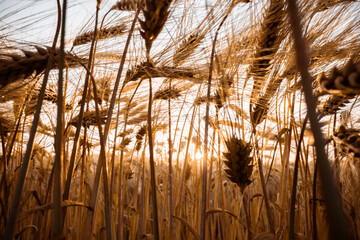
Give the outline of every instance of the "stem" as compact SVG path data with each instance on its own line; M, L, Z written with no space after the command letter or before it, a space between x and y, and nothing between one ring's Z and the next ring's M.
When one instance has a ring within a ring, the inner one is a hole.
M102 167L103 168L99 167L97 168L102 170L103 178L104 197L105 205L105 209L106 229L106 234L107 240L111 240L112 238L112 228L111 211L109 195L109 187L108 180L106 163L105 148L105 142L106 142L103 134L102 133L101 119L100 118L99 107L96 84L94 77L91 74L91 78L93 86L93 91L95 102L96 116L98 124L98 129L99 131L101 148L100 153L100 162L97 166L101 165Z
M96 170L94 181L93 191L91 196L90 205L93 208L88 211L87 219L85 225L87 229L86 235L90 233L83 238L89 239L87 236L91 236L92 230L89 230L89 228L93 229L92 228L94 218L97 195L98 193L99 181L104 160L102 160L102 156L105 156L105 149L108 134L110 127L112 116L113 111L117 94L118 86L119 88L120 79L123 68L125 62L126 56L130 42L131 37L134 30L135 26L143 1L142 1L136 13L125 45L118 72L114 88L112 95L107 118L105 126L104 134L103 135L104 141L101 145L99 160ZM122 87L122 89L125 85L125 82Z
M229 15L234 5L231 5L223 19L217 29L212 45L212 49L210 61L209 72L208 82L206 110L205 121L205 129L204 152L204 156L202 166L202 189L201 208L201 212L200 235L200 239L205 240L206 236L206 228L205 230L206 222L206 208L207 196L206 192L207 186L207 169L208 147L208 142L209 120L210 97L211 90L212 74L216 43L219 31L222 26Z
M291 199L290 216L290 227L289 240L293 239L295 238L294 233L295 228L294 224L295 220L295 210L296 196L296 192L298 173L298 168L300 156L301 147L301 143L303 139L306 126L308 119L308 117L306 116L302 127L297 148L295 163L294 168L293 184L292 189Z
M88 70L85 77L84 89L83 90L80 109L78 120L76 126L76 130L70 161L63 195L63 199L64 201L69 199L69 195L71 182L77 150L77 146L79 142L79 140L83 118L84 111L87 95L89 83L90 72ZM93 39L91 45L89 56L88 65L88 69L91 69L92 62L93 56L94 51L93 51L95 43L95 39L97 34L97 28L98 18L99 6L97 6L95 20L95 25ZM62 224L64 224L67 208L63 208Z
M173 234L174 225L173 216L173 196L172 187L173 189L172 182L172 149L171 130L171 99L169 96L168 103L168 107L169 127L169 136L168 140L169 148L169 191L169 212L170 226L169 224L170 230L170 237L172 240ZM169 89L171 89L171 85L172 79L170 79L169 82Z
M119 176L119 180L118 201L118 214L117 219L118 217L117 235L117 239L122 239L123 223L123 210L122 191L123 187L122 186L123 168L124 148L123 146L120 153L120 167L119 172L120 172ZM130 105L137 92L137 91L140 86L142 82L142 80L141 79L128 102L124 118L124 128L123 132L126 132L127 123L128 121L128 117L130 109ZM125 139L125 135L122 139L124 141Z
M245 213L247 228L248 236L248 240L251 240L252 238L251 222L250 213L250 206L248 205L246 200L245 199L244 190L246 189L241 189L241 190L243 205Z
M153 148L152 123L152 115L151 117L152 111L152 80L150 75L149 77L149 91L148 112L148 120L147 118L148 126L149 150L151 181L152 198L153 208L153 218L154 238L155 240L159 240L159 234L158 217L157 198L156 191L155 170L154 155ZM149 50L147 53L147 62L148 72L150 72L150 61Z
M54 226L53 235L54 239L57 239L61 237L62 228L61 197L61 166L63 158L63 134L64 130L63 121L63 81L64 59L65 33L66 27L66 20L67 0L63 0L62 19L60 44L59 65L58 90L57 107L57 120L55 142L55 152L54 175L54 197L53 195L54 203L54 207L53 222Z
M6 226L4 236L4 240L11 240L14 233L15 223L19 208L18 209L23 188L28 167L33 147L35 137L40 118L40 114L45 92L46 87L48 80L50 70L53 64L53 56L51 52L50 52L48 61L44 76L43 83L39 95L36 108L32 125L30 132L26 150L23 160L18 178L16 185L16 188L10 211L8 222ZM53 50L55 50L56 43L57 41L58 33L60 29L60 23L61 19L59 17L57 27L52 47ZM8 159L11 157L9 152ZM16 133L14 137L15 140Z
M341 205L340 197L338 191L335 186L332 176L332 173L324 147L325 146L325 142L323 138L316 112L316 104L317 100L313 94L311 85L312 79L308 70L309 68L309 58L305 44L305 40L302 35L302 29L300 23L300 18L297 5L296 0L287 0L288 4L288 11L291 22L292 30L295 44L297 67L300 73L306 102L312 131L314 136L317 159L319 165L319 169L322 189L326 200L326 205L328 213L328 217L331 233L334 239L351 239L346 229L346 224Z
M266 211L266 214L271 233L275 234L274 223L271 217L269 201L265 182L263 169L261 160L258 156L257 161L258 159L258 164L260 179L261 185L263 192L264 199ZM259 147L257 146L256 147L257 151L259 151ZM256 131L256 129L253 130ZM256 155L259 156L259 154ZM257 143L255 144L257 145Z
M316 195L317 189L317 185L318 165L316 160L315 165L313 181L313 207L312 211L313 223L313 240L317 240L317 235L318 237L317 230L317 226L316 213L317 199Z

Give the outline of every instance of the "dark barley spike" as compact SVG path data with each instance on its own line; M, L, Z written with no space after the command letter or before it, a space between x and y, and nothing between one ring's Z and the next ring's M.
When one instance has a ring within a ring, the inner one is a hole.
M122 141L120 145L121 148L123 149L130 144L132 140L130 139L132 138L125 137Z
M142 141L137 141L135 145L135 149L136 151L140 151L140 150L142 146Z
M146 121L147 121L147 112L144 112L140 114L139 115L132 118L128 120L128 125L134 125L142 123Z
M42 73L46 68L48 60L50 55L54 55L54 62L51 69L56 69L58 65L57 63L59 55L59 49L52 50L52 48L47 47L46 49L39 46L35 46L37 52L31 52L26 50L22 50L25 56L20 55L16 54L0 54L0 56L6 57L8 59L0 59L0 89L6 86L11 83L28 78L34 74L36 76ZM76 57L69 53L65 53L65 59L69 67L79 66L80 61L85 61Z
M92 111L84 112L83 117L82 125L85 127L87 127L91 125L96 125L98 124L95 110ZM109 109L104 109L100 111L100 119L102 124L105 124L107 118L108 110ZM70 120L69 124L75 126L76 126L79 116L77 115Z
M179 98L181 96L180 92L182 91L174 87L170 87L172 88L160 89L154 94L154 100L156 100L163 99L161 100L175 99Z
M223 100L222 100L220 95L216 92L215 95L211 96L210 97L210 103L214 103L219 110L223 105ZM197 97L194 102L194 105L198 105L205 104L207 101L207 96L199 96L201 97Z
M115 3L111 9L111 10L128 11L136 11L140 5L141 0L121 0L116 3Z
M145 21L139 20L142 30L140 33L143 38L144 38L147 51L149 53L153 42L157 37L161 31L168 17L169 11L168 9L172 1L173 0L146 0L146 6L143 12L145 19Z
M358 1L356 0L318 0L316 6L316 11L319 12L324 11L328 9L344 3L349 3Z
M44 100L46 100L50 102L55 103L57 102L57 95L56 91L52 88L46 88L45 91ZM38 99L35 97L37 97L40 91L40 86L37 86L34 90L34 91L33 95L34 99Z
M227 90L233 86L234 81L234 77L226 74L224 74L220 80L220 86L222 90Z
M332 138L341 145L340 146L340 147L343 153L352 155L357 158L360 158L360 131L356 129L347 128L346 129L344 125L341 125L334 134Z
M163 77L168 78L174 78L191 80L196 78L198 74L192 69L188 68L173 67L165 66L155 67L152 63L149 71L147 70L146 63L142 63L140 64L135 66L127 71L125 80L126 82L137 81L135 80L146 78L150 76L153 78Z
M250 112L251 121L255 126L261 123L265 118L267 114L269 107L268 99L264 96L261 96L256 103L254 109L253 107L253 111Z
M125 33L127 28L125 24L121 24L119 25L113 26L106 28L105 28L100 31L99 30L98 37L100 39L108 39L110 38L119 36ZM89 32L86 32L76 37L73 42L73 46L76 46L85 44L91 42L94 34L93 30Z
M268 72L268 68L270 67L270 62L273 56L277 51L279 47L281 40L279 37L279 33L284 16L283 1L275 0L271 0L270 5L268 9L265 14L263 22L258 37L257 42L257 46L255 52L254 59L250 65L248 72L249 76L252 76L254 80L253 88L251 96L251 101L256 99L261 86L261 82Z
M218 89L218 91L217 89L214 97L213 95L213 100L215 103L215 105L218 110L222 108L224 106L225 100L227 96L226 97L226 92L225 92L220 89Z
M124 175L127 180L129 180L133 178L134 173L131 168L130 166L126 166L125 168Z
M318 105L318 109L321 114L325 116L326 115L330 115L336 113L341 108L345 106L345 104L349 103L351 99L355 97L356 96L346 96L331 94L326 100L322 102Z
M188 163L187 162L185 169L185 182L189 180L191 176L192 170L192 166Z
M232 87L234 80L233 82L233 77L232 77L228 75L224 74L220 80L220 83L216 91L215 96L212 97L212 100L215 101L215 105L218 110L222 108L224 105L224 104L230 95L229 93L229 89Z
M251 120L252 122L255 126L259 124L265 119L269 109L269 103L270 99L274 96L277 90L280 86L282 81L285 78L281 77L277 77L279 78L275 78L268 84L264 94L257 100L253 109L250 113L251 115Z
M225 170L230 181L236 183L242 190L251 183L250 177L251 177L253 169L253 165L251 165L252 159L250 156L251 149L250 145L243 140L232 136L229 140L225 141L228 152L223 153L225 158L224 163L229 168Z
M317 83L319 87L319 93L327 93L334 94L351 97L354 95L360 95L360 62L353 62L353 59L350 59L342 69L339 69L335 66L331 71L330 75L327 78L324 73L319 74L317 78Z
M191 34L186 40L182 42L178 49L177 48L173 56L173 62L174 66L179 66L183 64L185 60L189 58L189 57L195 50L200 44L204 36L203 35L195 34Z
M2 129L3 132L5 137L6 137L9 132L13 132L15 128L15 124L14 120L13 120L4 114L2 113L0 116L0 121Z
M133 129L127 129L127 130L122 132L118 134L118 137L125 137L132 133L133 131Z
M24 111L26 116L27 116L31 115L35 113L37 101L35 97L32 97L29 101L25 103L25 109Z
M140 139L141 141L146 133L146 125L143 125L139 130L136 135L136 139L140 141Z
M139 151L141 148L144 136L145 135L147 130L147 126L145 125L143 125L139 130L136 135L136 140L135 147L136 151Z
M97 79L97 94L99 103L102 104L103 101L108 102L109 102L110 97L111 93L111 78L109 77L105 77L103 78ZM91 92L90 95L90 99L94 99L93 92Z

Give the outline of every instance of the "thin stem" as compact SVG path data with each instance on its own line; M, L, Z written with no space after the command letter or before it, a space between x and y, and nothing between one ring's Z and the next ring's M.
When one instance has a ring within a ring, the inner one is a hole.
M303 139L306 126L308 119L308 117L306 116L302 127L297 148L294 170L293 182L291 198L290 215L290 225L289 240L294 239L295 228L294 224L295 220L295 210L296 196L296 192L298 173L299 163L301 147L301 143Z
M120 172L119 176L119 180L118 201L118 217L117 215L118 220L117 233L117 237L118 239L122 239L123 224L123 210L122 191L123 187L122 186L123 168L124 148L124 146L123 146L120 153L120 167L119 172ZM140 86L142 82L142 80L140 80L137 86L128 102L124 118L124 131L122 132L126 132L126 130L130 108L130 106L137 92L137 91ZM124 141L125 140L125 136L124 135L123 140Z
M99 132L101 148L100 153L100 160L101 162L97 165L101 164L102 168L101 167L98 169L102 169L103 179L104 196L105 206L106 231L106 234L107 240L111 240L112 238L112 228L111 211L109 195L109 187L108 180L106 163L105 148L105 139L103 134L102 133L102 129L100 115L98 98L97 93L96 83L94 78L91 73L91 78L93 86L93 91L95 102L96 116L98 124L98 128Z
M33 149L34 141L36 133L40 118L40 114L45 93L46 86L48 81L49 73L54 61L52 53L50 51L48 61L44 76L43 82L41 88L38 99L35 112L33 121L30 132L26 150L21 167L17 182L16 187L15 193L13 198L8 221L5 230L4 236L4 240L11 240L14 233L15 224L19 208L18 208L20 201L27 171L30 160L31 154ZM53 43L52 48L54 51L56 44L59 30L60 30L59 23L62 19L58 18L58 23ZM9 152L8 158L10 158L10 154ZM13 138L15 139L16 134Z
M264 199L266 211L266 215L268 220L269 228L270 226L270 230L274 235L275 233L274 223L271 217L270 210L270 206L267 192L266 187L264 175L262 164L262 161L258 156L257 161L258 159L258 164L260 179L261 185L263 192ZM258 146L256 147L257 151L259 151L259 147ZM256 131L256 129L253 130ZM259 156L259 154L256 155ZM257 143L255 144L257 145Z
M317 240L317 235L318 237L317 230L316 210L317 206L317 199L316 195L317 191L317 184L318 166L317 162L316 160L314 169L313 186L313 204L312 211L313 229L312 233L313 237L313 240Z
M84 88L83 90L78 120L76 124L76 130L73 145L67 176L63 196L63 200L68 200L69 198L70 187L72 178L73 171L76 155L77 150L77 146L79 142L79 138L80 136L83 117L87 95L89 83L90 71L87 71L85 78ZM93 51L95 43L95 39L97 34L97 28L98 18L99 6L97 6L96 10L95 23L93 39L91 44L88 63L88 69L91 69L92 62L94 51ZM63 208L63 218L62 223L64 224L67 208Z
M158 218L157 197L156 188L155 171L154 152L152 130L152 80L150 74L149 75L149 90L148 111L148 120L147 118L148 126L149 150L150 171L151 177L151 189L152 193L153 213L153 218L154 238L155 240L159 240L159 233ZM149 52L147 52L147 58L148 72L150 72L150 59Z
M169 224L170 230L169 228L170 233L170 237L172 240L173 234L174 225L173 212L173 196L172 187L173 189L172 182L172 149L171 130L171 99L169 96L168 103L168 108L169 128L168 130L169 134L168 140L169 148L169 160L168 158L169 164L169 175L168 179L169 183L169 212L170 226ZM169 79L169 89L171 89L171 85L172 79Z
M124 65L131 37L134 30L135 26L141 7L140 6L135 15L132 24L127 40L125 45L118 72L114 88L112 95L107 118L105 126L104 135L103 133L104 142L101 146L100 154L99 158L99 162L97 166L94 180L93 191L91 196L90 205L93 208L88 211L87 219L85 226L92 229L93 221L94 216L99 184L99 181L104 160L102 160L102 156L106 156L101 152L105 153L105 149L107 138L110 127L112 116L113 110L115 105L115 101L117 96L117 91L120 83L120 79L121 75ZM90 234L91 237L91 231L86 228L86 234ZM125 81L124 83L122 89L125 87ZM87 238L85 235L85 239Z
M55 142L55 152L54 175L54 193L53 197L54 201L53 228L53 233L54 239L60 238L62 232L61 201L61 166L63 158L63 134L64 130L63 121L63 81L64 59L65 33L66 29L66 20L67 0L63 0L62 19L61 34L60 43L59 66L59 70L57 100L57 120Z
M206 192L207 186L207 169L208 147L208 141L209 123L209 119L210 97L211 89L212 75L213 65L215 53L216 43L219 31L230 13L234 5L231 5L226 14L222 20L216 31L215 37L212 44L212 50L210 59L209 74L208 81L206 109L205 122L205 131L204 150L204 154L202 166L202 190L201 207L201 211L200 234L200 239L205 240L206 236L206 228L205 230L206 222L206 214L207 190Z
M250 212L250 206L248 205L246 199L245 201L245 197L244 193L245 189L241 189L242 198L244 211L245 212L246 220L246 225L248 234L248 238L246 239L250 240L252 239L251 220L250 215L251 217Z

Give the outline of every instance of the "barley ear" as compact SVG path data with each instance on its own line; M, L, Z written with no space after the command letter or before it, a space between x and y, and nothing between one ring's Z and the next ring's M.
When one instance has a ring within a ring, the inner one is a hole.
M251 163L253 159L250 156L251 149L249 144L248 144L243 140L239 139L235 137L231 137L230 139L225 142L228 152L223 153L225 158L224 164L228 167L225 171L230 181L237 184L241 188L242 192L252 181L250 180L253 170L253 166Z

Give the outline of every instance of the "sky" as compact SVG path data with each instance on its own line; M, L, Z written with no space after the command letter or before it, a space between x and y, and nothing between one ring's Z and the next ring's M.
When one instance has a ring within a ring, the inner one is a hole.
M21 39L25 41L37 43L51 43L57 22L57 5L56 0L0 0L0 27L1 35L9 36L13 39L15 34L17 39ZM66 30L68 35L73 35L80 31L83 26L95 13L96 1L79 0L77 1L68 1ZM103 1L102 8L108 9L107 5L112 5L116 0L107 1Z

